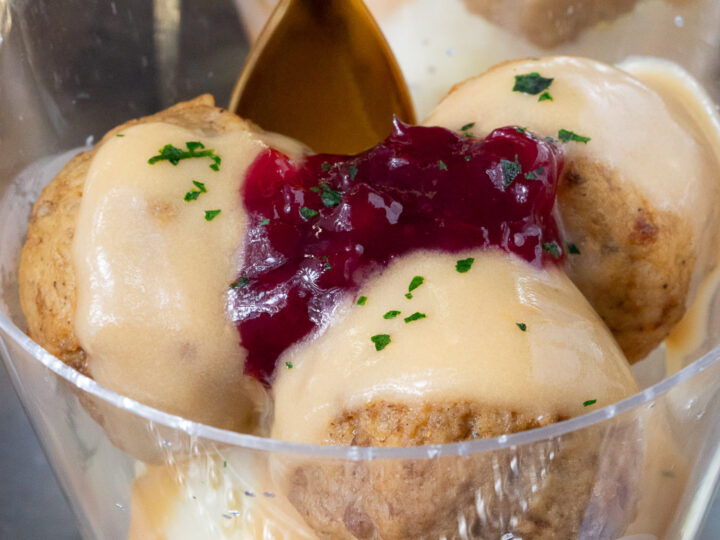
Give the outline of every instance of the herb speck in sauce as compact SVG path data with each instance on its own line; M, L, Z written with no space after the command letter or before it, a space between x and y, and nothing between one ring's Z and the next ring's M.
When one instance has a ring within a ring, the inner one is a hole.
M201 158L206 157L211 159L212 163L209 168L218 172L221 161L220 156L215 155L215 149L206 149L202 143L195 141L189 141L185 143L187 150L183 150L170 144L166 145L158 151L158 155L150 157L147 162L152 165L160 161L168 161L173 165L177 165L182 160L192 158Z
M471 268L474 262L475 258L469 258L465 259L459 260L456 263L456 271L460 273L464 273L468 272Z
M512 90L515 92L519 92L534 95L539 94L549 88L554 79L542 77L538 72L531 72L531 73L515 76L515 83Z
M592 139L590 137L584 136L577 134L572 131L564 129L560 129L558 132L558 137L564 144L571 141L586 144Z
M516 322L515 324L521 331L525 332L527 329L527 325L524 323L520 322Z
M379 334L371 337L371 341L375 344L376 351L382 351L391 341L390 335L386 334Z
M597 403L597 401L596 399L593 399L583 402L583 407L587 407L593 405Z
M221 209L217 209L213 210L206 210L205 213L205 220L208 221L212 221L221 213Z
M383 315L384 320L385 319L391 319L395 318L402 313L400 312L402 311L395 310L391 310L387 312Z
M425 318L426 318L426 314L418 312L416 312L411 315L405 318L404 319L404 323L408 323Z
M357 301L357 304L361 306L363 306L366 304L367 300L367 296L360 296Z
M510 161L505 159L500 160L503 177L503 184L505 188L509 187L513 183L517 177L522 171L522 167L518 160L518 155L515 155L514 161Z
M424 283L424 277L420 276L414 276L411 281L408 288L408 293L404 294L407 299L413 299L412 291L416 289Z
M542 250L550 254L554 259L559 259L560 255L560 248L556 242L550 242L548 243L542 243Z

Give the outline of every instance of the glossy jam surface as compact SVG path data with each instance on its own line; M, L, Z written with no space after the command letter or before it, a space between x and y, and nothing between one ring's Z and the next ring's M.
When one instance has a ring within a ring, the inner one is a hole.
M493 131L484 141L441 128L413 127L397 122L387 140L357 156L313 155L298 164L273 149L260 155L248 170L243 195L248 221L243 264L231 289L230 310L248 354L244 371L268 384L283 350L327 323L333 308L342 295L357 292L368 277L382 270L392 258L421 248L457 252L473 248L498 248L515 254L537 266L562 260L563 250L552 211L563 157L560 149L551 142L540 140L519 128L508 127Z

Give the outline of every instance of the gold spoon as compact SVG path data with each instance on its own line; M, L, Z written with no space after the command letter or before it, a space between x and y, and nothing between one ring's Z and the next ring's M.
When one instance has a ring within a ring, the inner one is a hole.
M278 132L300 140L317 152L353 154L369 148L390 134L393 113L407 123L414 123L415 119L409 93L396 61L376 22L361 0L280 0L251 51L231 97L230 110L270 131Z

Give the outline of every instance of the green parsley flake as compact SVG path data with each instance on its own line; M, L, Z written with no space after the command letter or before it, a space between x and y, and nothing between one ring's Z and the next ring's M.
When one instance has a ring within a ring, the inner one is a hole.
M116 137L123 137L126 135L122 133L118 133L117 135L116 133Z
M215 210L206 210L205 213L205 220L207 221L211 221L215 219L221 212L220 208Z
M201 193L206 193L207 191L205 184L198 181L193 180L192 183L199 189L193 189L185 194L184 200L188 202L190 201L197 200Z
M411 299L413 297L412 292L414 290L424 283L424 278L421 276L414 276L411 281L408 288L408 293L404 294L407 299Z
M270 219L268 218L266 218L262 220L257 224L260 226L265 226L269 225L270 221Z
M367 297L365 296L360 296L357 301L357 304L361 306L363 306L365 305L367 301Z
M227 468L227 461L223 461L223 467L226 468Z
M578 247L573 243L567 243L568 253L577 255L581 254L581 253Z
M250 278L242 276L244 277L240 277L230 284L230 288L238 290L243 288L249 283L249 279Z
M391 310L384 314L383 317L385 319L391 319L395 318L402 313L400 312L402 311L395 310Z
M459 260L456 263L456 271L460 273L464 273L468 272L471 268L474 262L475 258L469 258L465 259Z
M376 351L380 351L384 349L391 341L390 335L386 334L379 334L371 337L371 341L375 344Z
M461 131L467 131L471 129L475 126L475 122L471 122L466 124L461 127Z
M538 102L549 101L554 101L554 100L550 94L548 93L550 92L544 92L539 96L538 101Z
M515 324L521 331L525 332L527 329L527 325L524 323L520 322L516 322Z
M404 322L407 323L415 321L421 319L426 318L426 314L418 312L416 312L411 315L405 318L404 317Z
M464 160L467 162L471 161L471 156L464 156Z
M168 144L159 150L159 154L148 159L148 163L151 165L163 160L168 161L173 165L177 165L183 159L208 157L212 160L211 169L218 171L221 162L221 158L214 154L214 149L206 149L202 143L194 141L185 142L187 150L183 150L172 145Z
M332 166L329 162L323 162L321 165L321 169L326 172L330 170Z
M515 131L519 133L524 134L527 130L527 128L525 127L520 127L516 126L515 128L514 126Z
M354 165L351 165L349 168L349 176L350 180L354 180L358 172L358 168Z
M552 255L554 259L559 259L560 255L560 250L559 245L555 242L551 242L547 243L542 243L542 250Z
M323 265L323 269L325 270L329 270L333 267L329 264L327 255L324 255L321 260L325 261Z
M560 129L558 132L558 138L564 143L571 141L586 144L592 139L585 136L579 135L571 131L564 129Z
M583 407L587 407L593 405L597 403L597 401L596 399L593 399L583 402Z
M515 92L520 92L532 95L536 95L539 94L550 87L554 79L542 77L538 72L533 72L527 74L515 76L515 83L512 90Z
M300 210L300 214L303 218L307 219L311 219L315 217L319 214L319 212L313 209L306 207L302 207Z
M518 160L518 154L515 155L515 160L511 162L511 161L504 159L500 160L503 177L503 184L505 188L509 187L513 183L517 177L522 171L522 167Z
M544 174L544 168L541 166L537 167L539 168L524 174L525 178L529 180L533 180L538 179L540 175Z
M320 184L319 187L313 187L309 189L314 192L319 194L322 202L327 207L332 207L336 206L340 204L342 195L338 192L333 190L325 184Z
M292 362L286 360L285 365L287 369L292 369L294 366Z
M444 161L440 160L437 163L438 166L440 170L448 170L448 168Z

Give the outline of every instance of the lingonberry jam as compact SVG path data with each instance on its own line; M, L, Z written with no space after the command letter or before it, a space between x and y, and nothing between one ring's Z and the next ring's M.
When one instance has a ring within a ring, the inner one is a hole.
M393 258L420 248L456 252L473 248L499 248L517 255L534 265L556 262L564 257L557 226L552 214L563 154L554 143L541 140L520 128L509 127L495 130L484 141L441 128L408 126L396 120L391 136L375 147L356 156L312 155L299 164L273 149L260 154L248 170L243 193L248 220L243 265L231 289L230 306L247 354L245 372L269 385L280 353L326 323L330 312L341 296L357 291L369 276L384 269Z

